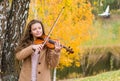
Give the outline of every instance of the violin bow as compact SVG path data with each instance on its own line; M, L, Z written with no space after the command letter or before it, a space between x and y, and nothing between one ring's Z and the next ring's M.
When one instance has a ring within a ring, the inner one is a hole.
M55 26L62 13L65 7L63 7L58 15L58 16L55 21L50 30L47 37L46 37L44 42L43 45L44 46L47 42L49 38L51 33L52 33L53 29Z

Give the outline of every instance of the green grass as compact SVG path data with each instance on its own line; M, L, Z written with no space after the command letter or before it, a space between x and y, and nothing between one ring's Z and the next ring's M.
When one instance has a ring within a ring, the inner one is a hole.
M117 71L113 71L100 74L99 74L95 76L85 78L82 80L79 79L74 81L120 81L120 70Z
M99 74L95 76L92 76L84 78L71 79L67 80L59 80L62 81L120 81L120 70L116 70L118 71L112 71Z
M120 15L112 15L112 17L108 19L99 19L101 18L96 19L93 23L93 30L88 31L90 32L90 34L91 38L88 40L82 43L82 46L86 46L97 45L111 45L109 44L113 45L111 44L115 45L113 44L118 44L120 40L120 22L119 24L120 19Z

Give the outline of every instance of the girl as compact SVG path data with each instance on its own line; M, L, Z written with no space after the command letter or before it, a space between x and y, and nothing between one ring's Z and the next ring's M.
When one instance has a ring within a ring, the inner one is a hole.
M22 60L23 62L23 63L20 74L19 79L19 81L51 81L50 70L53 66L53 68L56 67L59 61L60 53L60 51L62 47L61 48L60 43L59 41L55 41L55 49L50 49L46 46L44 46L41 44L36 44L38 45L33 44L33 40L34 41L38 38L44 35L45 35L45 33L43 25L41 22L42 21L36 20L31 20L28 24L26 31L23 37L22 38L22 39L18 45L18 47L16 49L16 57L18 60Z

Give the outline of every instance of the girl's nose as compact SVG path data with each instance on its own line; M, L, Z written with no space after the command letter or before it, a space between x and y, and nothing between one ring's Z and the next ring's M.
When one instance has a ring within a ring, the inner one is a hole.
M39 32L39 30L36 31Z
M39 31L39 29L36 30Z
M38 30L37 28L37 32L40 32L39 28Z

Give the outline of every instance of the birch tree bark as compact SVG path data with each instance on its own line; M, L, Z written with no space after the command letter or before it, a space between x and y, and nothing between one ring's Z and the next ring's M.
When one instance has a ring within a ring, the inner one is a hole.
M6 26L7 24L6 29L4 33L4 40L3 45L1 49L2 49L2 57L1 64L2 62L1 66L2 65L1 69L2 73L2 80L5 81L19 81L17 80L18 78L18 74L17 70L21 68L16 68L15 62L16 64L15 57L14 48L16 47L19 39L20 39L23 32L23 28L24 28L26 24L26 20L28 16L28 13L30 0L12 0L11 8L10 9L8 13L7 21ZM18 66L20 66L18 62L17 65ZM1 22L4 24L5 24L5 22ZM7 4L9 4L8 1ZM5 1L7 0L3 0Z
M7 18L8 16L7 12L9 11L9 6L8 2L9 4L8 0L1 0L0 3L0 76L1 78L2 70L1 72L1 67L2 53L2 48L4 43L5 33L7 26Z
M56 74L57 70L58 69L54 68L53 79L53 81L56 81Z

